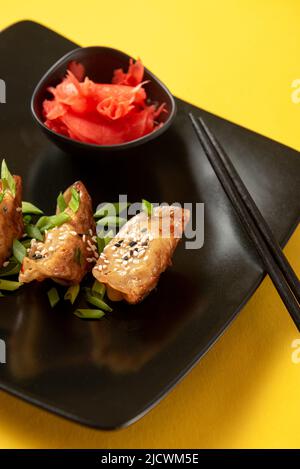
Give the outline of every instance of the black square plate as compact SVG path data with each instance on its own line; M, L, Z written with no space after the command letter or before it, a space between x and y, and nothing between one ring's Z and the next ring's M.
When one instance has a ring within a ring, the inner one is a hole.
M51 64L76 45L34 22L21 22L3 31L0 37L0 76L7 84L7 104L0 104L1 156L5 156L11 169L24 178L24 198L52 213L57 193L78 178L84 181L96 203L115 200L119 194L128 194L130 201L137 201L144 197L152 201L205 202L205 245L199 250L185 250L183 243L177 250L172 268L162 276L158 289L137 307L117 305L113 314L98 322L85 322L76 318L64 303L51 310L46 297L47 284L27 286L12 296L1 298L0 337L7 342L7 363L0 366L0 388L35 404L81 423L103 429L111 429L127 425L141 416L163 397L202 356L230 323L261 282L263 273L260 263L215 175L200 148L187 116L190 111L203 116L224 145L279 241L284 244L300 220L300 157L296 151L256 134L177 99L178 113L173 126L159 139L122 155L117 164L108 158L76 159L53 146L36 126L30 114L30 99L35 85Z

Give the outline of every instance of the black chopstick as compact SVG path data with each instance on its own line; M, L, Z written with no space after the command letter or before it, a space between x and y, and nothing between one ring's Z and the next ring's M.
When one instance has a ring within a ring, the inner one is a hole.
M262 215L235 168L228 156L215 137L208 128L203 119L199 118L200 124L206 133L211 143L220 156L225 167L231 178L234 182L237 190L255 222L271 252L275 260L278 264L290 287L298 302L300 302L300 282L276 239L275 238L269 226Z
M239 216L243 225L257 250L264 264L265 268L291 316L298 330L300 331L300 307L297 301L299 297L299 281L291 266L289 264L268 226L247 189L243 183L225 151L213 136L201 119L198 122L193 115L189 114L192 123L197 136L215 172Z

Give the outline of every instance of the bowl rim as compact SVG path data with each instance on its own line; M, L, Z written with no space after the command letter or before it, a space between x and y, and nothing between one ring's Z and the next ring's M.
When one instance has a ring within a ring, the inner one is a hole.
M110 47L102 46L89 46L85 47L76 47L58 59L43 75L36 85L32 94L30 104L31 112L35 121L41 126L43 130L54 137L58 138L67 143L74 143L83 149L115 151L131 148L148 142L158 137L168 129L174 120L177 110L176 102L172 94L166 85L147 68L145 66L145 70L150 77L150 79L154 79L169 97L171 104L170 112L168 118L160 128L137 139L119 144L108 145L92 144L94 143L83 142L61 134L47 127L37 114L35 110L35 106L38 93L43 86L45 82L60 66L77 52L84 50L92 52L100 49L119 53L129 60L132 57L121 50Z

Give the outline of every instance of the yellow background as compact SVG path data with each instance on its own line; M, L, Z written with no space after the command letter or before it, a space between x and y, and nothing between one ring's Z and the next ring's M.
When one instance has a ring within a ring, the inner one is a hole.
M300 106L291 102L291 82L300 76L300 5L298 0L203 0L120 0L68 1L11 1L0 4L0 29L22 19L30 19L40 22L83 45L106 45L118 48L134 56L141 56L145 64L166 83L176 95L204 108L300 150ZM173 392L145 417L130 428L112 433L107 433L86 429L49 414L0 392L0 448L60 448L85 447L109 448L160 447L175 448L300 447L300 366L291 362L291 343L298 335L270 281L266 279L238 318L216 345ZM287 246L286 253L300 275L300 229L298 229Z

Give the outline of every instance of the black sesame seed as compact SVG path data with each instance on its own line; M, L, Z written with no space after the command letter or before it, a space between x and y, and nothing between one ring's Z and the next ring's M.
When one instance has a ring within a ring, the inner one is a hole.
M128 259L129 261L129 258L126 254L123 258L123 260L127 261Z
M122 245L118 242L114 244L115 247L119 247Z
M132 250L130 250L130 256L133 256L134 251Z
M148 245L148 241L146 241L141 244L143 246L147 246Z
M34 254L32 257L32 259L38 260L43 258L44 257L40 254Z
M130 247L134 247L137 243L136 241L131 241L129 244Z

